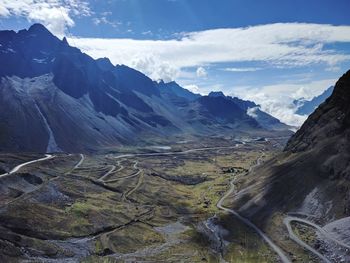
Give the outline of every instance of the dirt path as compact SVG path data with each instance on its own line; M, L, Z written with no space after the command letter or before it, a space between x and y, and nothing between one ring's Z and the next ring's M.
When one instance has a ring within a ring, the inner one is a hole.
M133 173L130 175L125 176L116 178L115 179L105 180L102 182L107 183L113 183L118 181L121 180L134 177L138 175L139 175L142 170L137 167L138 163L138 161L134 161L134 163L133 168L137 170L137 171ZM124 166L122 166L116 171L115 172L121 171L120 170L124 169Z
M303 247L305 249L312 253L325 262L329 263L332 262L315 249L300 239L294 232L291 226L292 221L293 222L297 222L310 226L315 229L322 235L327 239L332 241L338 245L345 248L350 250L350 245L346 244L345 243L334 238L320 226L306 219L299 218L294 216L288 216L286 217L285 217L283 222L287 228L289 235L290 238L299 245Z
M84 154L80 154L81 159L79 161L74 167L72 171L80 167L84 161L85 159L85 158Z
M223 206L223 202L235 191L234 179L230 183L230 188L222 198L218 201L217 206L220 209L233 215L237 218L242 222L256 231L256 232L270 247L274 252L276 252L283 263L291 263L290 259L285 255L284 251L273 242L265 233L254 224L246 218L242 216L237 212L231 209L227 208ZM253 170L256 166L260 165L262 159L262 155L257 161L256 165L252 166L250 170Z
M99 181L104 182L104 179L116 170L116 166L114 165L110 165L111 169L104 174L103 176L98 179Z
M0 178L8 176L17 172L22 168L28 165L35 163L40 162L51 159L55 157L54 155L46 154L44 158L41 158L37 159L27 162L21 164L13 168L10 172L0 175Z

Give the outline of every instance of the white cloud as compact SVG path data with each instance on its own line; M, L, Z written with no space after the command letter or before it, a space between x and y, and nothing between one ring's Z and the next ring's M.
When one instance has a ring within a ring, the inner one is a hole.
M296 67L310 65L318 63L323 63L330 67L334 67L339 63L350 59L350 54L334 50L324 45L328 43L345 42L350 44L350 26L337 26L322 24L288 23L278 23L241 28L216 29L184 34L179 38L167 40L108 39L90 38L77 38L75 41L80 48L94 57L103 57L107 54L114 63L130 64L130 61L135 60L135 51L139 59L150 54L180 70L187 67L199 67L216 63L229 62L243 62L262 61L277 67Z
M159 80L161 79L167 82L174 80L175 80L178 74L179 73L177 69L173 67L168 63L162 61L158 58L155 56L150 55L148 56L142 56L138 57L136 53L134 58L130 61L130 66L138 70L139 70L154 80Z
M192 84L193 85L185 85L184 88L194 93L201 93L201 92L200 88L196 85Z
M256 113L259 108L260 107L254 107L252 108L248 108L247 113L248 115L254 118L257 118L258 117L257 113Z
M202 78L208 77L207 76L208 74L205 68L201 67L198 67L196 71L196 73L197 77Z
M282 121L287 124L295 126L300 126L305 120L307 116L300 116L296 114L295 115L296 107L292 104L292 100L290 98L281 96L279 97L271 94L267 94L263 92L259 92L255 90L256 91L249 91L245 96L237 95L246 99L252 100L261 105L261 109L266 112Z
M261 68L252 67L246 68L240 68L228 67L230 68L225 68L221 69L224 71L231 72L252 72L257 71L263 69Z
M12 0L0 0L0 16L6 17L15 16L27 18L29 22L38 22L42 23L52 32L57 35L62 36L64 33L67 27L71 27L75 24L72 18L74 16L86 16L91 14L89 7L87 2L82 0L20 0L16 1Z
M111 20L106 17L108 16L103 15L100 17L94 17L92 20L94 24L98 26L102 24L108 25L114 27L112 28L116 28L122 24L121 22L111 21Z
M251 100L261 105L262 110L281 120L284 123L295 126L300 126L308 116L302 116L295 114L297 109L292 100L301 98L310 99L322 93L326 89L334 84L337 80L333 79L325 79L327 80L314 81L302 84L283 84L269 85L261 87L246 87L236 88L234 95L244 99Z
M10 16L10 13L8 9L0 4L0 16L6 17Z

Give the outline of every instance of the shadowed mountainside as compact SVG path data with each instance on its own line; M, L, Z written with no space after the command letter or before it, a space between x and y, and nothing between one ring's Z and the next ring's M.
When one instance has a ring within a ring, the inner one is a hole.
M214 98L191 93L174 82L166 83L162 81L157 83L138 71L123 65L114 65L106 58L95 60L68 44L67 39L60 40L39 24L35 24L27 30L13 31L0 31L0 60L7 62L0 65L0 92L1 96L0 133L0 151L33 151L37 152L60 151L88 151L127 144L136 144L142 141L150 141L154 138L167 138L172 136L203 135L232 135L232 133L247 133L270 134L269 130L274 130L273 126L267 127L247 114L247 109L241 108L231 97Z
M349 147L350 117L350 70L336 82L333 94L311 114L299 130L288 142L283 153L263 164L249 175L247 179L242 181L242 186L233 205L240 209L241 213L256 220L266 227L276 212L298 212L312 216L326 223L330 220L342 218L350 215L349 199L350 195L350 151Z

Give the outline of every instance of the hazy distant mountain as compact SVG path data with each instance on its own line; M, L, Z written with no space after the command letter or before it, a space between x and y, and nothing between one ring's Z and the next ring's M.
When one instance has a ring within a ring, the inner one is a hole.
M243 110L251 117L257 121L261 127L271 130L288 130L292 128L292 127L285 124L280 121L276 118L272 116L261 110L260 106L255 103L251 101L243 100L236 97L225 96L222 92L212 92L207 96L212 97L224 97L226 98L235 104Z
M297 100L294 100L294 106L295 104L298 108L296 112L296 114L303 115L309 115L322 103L332 94L334 88L335 87L331 86L321 94L318 96L317 96L310 100L301 99Z
M90 151L100 148L129 143L133 143L150 138L186 134L200 134L204 135L248 131L265 132L267 127L260 124L238 105L236 99L226 97L222 98L202 97L183 88L174 82L166 83L162 81L157 83L138 71L123 65L114 65L106 58L95 60L68 44L66 39L60 40L49 32L43 25L35 24L27 30L21 30L17 33L13 31L0 31L0 61L7 61L0 64L0 151Z
M233 123L239 125L247 125L251 127L255 127L257 128L261 127L258 122L249 116L246 111L242 109L230 98L223 96L211 96L210 94L207 96L203 96L198 99L199 104L200 104L208 115L210 119L215 119L220 122L221 120L224 124L226 122Z

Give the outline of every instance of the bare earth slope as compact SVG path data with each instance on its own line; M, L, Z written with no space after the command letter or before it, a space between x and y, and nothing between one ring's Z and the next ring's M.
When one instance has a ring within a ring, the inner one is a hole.
M305 250L314 257L315 263L319 260L334 262L350 259L344 247L328 238L334 234L325 237L313 224L323 226L336 221L350 216L350 184L349 180L350 172L350 149L349 145L350 119L350 70L337 81L332 96L317 108L310 116L300 129L288 142L283 153L265 163L246 177L243 177L236 181L238 188L232 201L231 206L247 217L253 220L291 253L299 256L300 244L297 246L291 241L296 228L287 229L293 231L292 235L286 233L286 226L301 227L307 228L299 233L298 238L305 241L307 230L314 234L308 234L310 248L315 248L315 251ZM348 229L342 228L343 233L346 237ZM309 224L305 224L300 218L309 220ZM296 219L289 216L296 216Z

